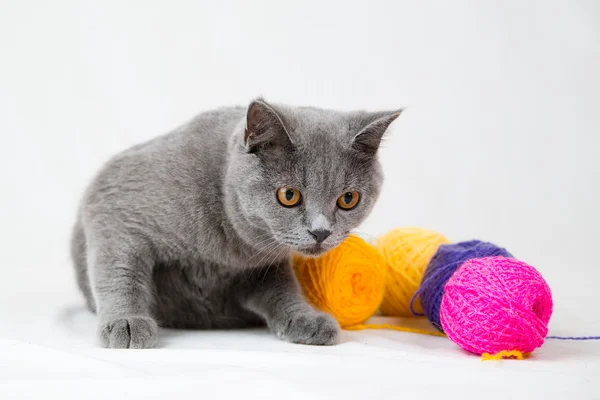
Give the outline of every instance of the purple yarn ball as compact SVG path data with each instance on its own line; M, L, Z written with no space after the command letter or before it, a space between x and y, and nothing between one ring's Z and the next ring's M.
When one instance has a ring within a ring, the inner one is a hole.
M415 294L412 299L410 304L411 312L415 315L425 315L435 328L442 332L443 331L440 321L440 307L444 290L444 286L458 268L465 262L471 259L498 256L513 258L513 256L505 249L490 243L477 240L473 240L452 244L441 245L430 261L424 273L419 290ZM424 314L417 314L414 310L413 306L417 297L419 297Z

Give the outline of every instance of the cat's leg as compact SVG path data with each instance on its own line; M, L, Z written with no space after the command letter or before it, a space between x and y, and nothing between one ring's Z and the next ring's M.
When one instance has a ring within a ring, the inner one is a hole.
M90 277L97 308L97 312L100 322L98 332L102 345L109 348L151 348L157 343L157 324L151 315L151 309L153 302L152 269L154 262L152 255L147 246L142 242L126 236L114 234L109 237L98 238L88 243L88 265L90 269Z
M315 345L335 345L339 330L339 326L336 320L328 314L317 311L307 303L302 294L298 283L289 263L283 263L252 272L249 278L244 281L239 291L242 306L264 318L270 330L283 340L295 343Z

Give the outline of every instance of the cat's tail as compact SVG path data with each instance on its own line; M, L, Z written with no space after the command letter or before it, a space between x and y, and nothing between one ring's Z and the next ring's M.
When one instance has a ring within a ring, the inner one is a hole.
M71 256L75 270L77 283L86 300L88 308L93 312L97 311L90 285L90 280L88 274L86 255L86 239L84 229L79 218L77 218L72 231L71 244Z

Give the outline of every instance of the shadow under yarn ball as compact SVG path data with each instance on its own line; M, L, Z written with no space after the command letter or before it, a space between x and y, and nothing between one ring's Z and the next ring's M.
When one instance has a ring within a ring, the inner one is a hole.
M460 266L467 261L477 258L492 257L498 256L502 257L513 258L513 256L505 249L490 243L477 240L472 240L453 244L444 244L440 246L430 261L424 273L419 290L416 293L411 302L411 311L416 315L425 315L435 328L442 332L443 330L440 320L440 308L444 291L444 286ZM414 310L413 305L418 296L424 314L417 314Z

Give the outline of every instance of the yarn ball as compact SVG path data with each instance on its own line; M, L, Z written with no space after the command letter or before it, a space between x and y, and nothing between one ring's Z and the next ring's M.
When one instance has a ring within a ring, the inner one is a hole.
M420 287L411 301L411 311L416 315L425 315L435 328L443 332L440 322L440 307L444 290L444 286L457 269L465 262L474 258L481 258L495 256L501 256L509 258L514 258L507 250L494 244L477 240L472 240L453 244L444 244L440 246L435 254L430 261L423 275L421 282ZM418 297L422 306L423 314L416 313L414 303Z
M505 351L517 351L528 353L541 346L548 332L548 325L552 312L553 303L550 289L540 273L533 267L519 260L503 257L487 257L471 259L462 264L446 283L440 309L440 319L443 330L450 339L464 349L475 354L495 354Z
M317 258L310 258L298 256L294 257L294 264L295 272L306 298L317 308L334 316L342 328L349 327L364 322L377 311L382 301L385 289L385 268L383 260L376 248L357 236L350 236L338 246L321 257Z
M378 241L377 246L385 261L387 271L386 276L386 292L381 307L383 313L392 316L411 316L410 303L413 296L419 287L423 274L430 260L441 244L449 243L448 239L439 233L421 228L408 227L393 230L382 236ZM415 309L421 312L421 308L418 300L415 305Z

